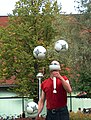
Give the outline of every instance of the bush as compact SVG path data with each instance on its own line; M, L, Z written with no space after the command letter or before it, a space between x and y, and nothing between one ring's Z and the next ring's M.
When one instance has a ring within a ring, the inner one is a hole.
M74 112L70 112L70 120L91 120L91 114L84 114L79 112L75 113Z

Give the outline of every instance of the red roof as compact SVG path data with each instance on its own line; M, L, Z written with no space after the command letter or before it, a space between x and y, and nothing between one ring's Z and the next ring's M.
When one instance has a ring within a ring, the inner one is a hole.
M12 76L10 79L6 80L0 80L0 86L5 85L11 85L15 84L15 76ZM0 26L5 27L8 25L8 20L9 22L8 17L9 16L0 16Z
M6 80L0 80L0 86L5 85L11 85L15 84L15 78L17 77L13 76L9 79L8 80L4 79Z
M9 22L8 17L9 16L0 16L0 26L5 27L8 25L8 20Z

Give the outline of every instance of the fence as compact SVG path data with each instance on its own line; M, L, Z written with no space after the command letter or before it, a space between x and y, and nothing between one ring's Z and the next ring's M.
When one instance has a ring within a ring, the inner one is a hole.
M27 104L30 100L29 98L25 97L21 98L23 97L0 97L0 119L1 117L5 118L9 117L11 118L13 117L18 119L16 120L19 120L19 118L23 111L27 111L26 110L26 106ZM75 112L77 112L78 108L81 108L83 111L84 107L86 109L90 109L91 107L91 99L89 98L76 98L76 96L68 96L67 100L68 99L67 105L68 107L69 112L71 110ZM42 115L45 116L46 114L46 105L43 110ZM28 117L27 120L30 120ZM27 116L27 112L26 112L26 116Z

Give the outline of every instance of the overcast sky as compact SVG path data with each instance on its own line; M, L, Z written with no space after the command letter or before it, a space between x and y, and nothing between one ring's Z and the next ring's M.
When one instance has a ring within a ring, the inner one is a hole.
M19 1L17 0L0 0L0 16L4 16L10 14L8 13L12 14L12 11L15 7L15 2ZM74 6L75 5L74 0L57 0L59 1L57 2L62 4L62 11L68 13L66 14L73 13L77 13L77 11L75 11Z

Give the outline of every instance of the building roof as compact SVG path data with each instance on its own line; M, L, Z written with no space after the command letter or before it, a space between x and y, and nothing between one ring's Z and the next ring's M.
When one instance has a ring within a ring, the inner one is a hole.
M8 87L9 85L9 87L15 84L15 76L12 76L10 79L6 80L7 79L3 80L0 80L0 87ZM6 27L8 24L8 20L9 22L8 17L9 16L0 16L0 26L2 27Z
M15 78L17 77L13 76L9 79L8 80L4 79L6 80L0 80L0 87L7 87L10 86L8 87L13 86L15 85Z
M0 26L5 27L8 25L8 20L9 22L8 16L0 16Z

